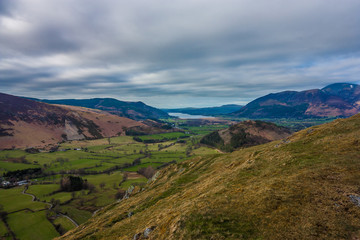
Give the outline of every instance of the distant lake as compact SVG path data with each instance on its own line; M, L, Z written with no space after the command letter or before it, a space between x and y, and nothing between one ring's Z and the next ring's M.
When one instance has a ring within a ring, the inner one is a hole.
M211 116L197 115L193 115L182 113L167 113L171 116L179 117L181 119L193 119L208 118L215 118Z

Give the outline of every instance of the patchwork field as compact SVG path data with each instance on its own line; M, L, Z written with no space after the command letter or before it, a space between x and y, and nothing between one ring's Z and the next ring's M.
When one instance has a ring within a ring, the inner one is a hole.
M199 140L201 136L193 133L173 132L174 133L158 134L132 137L124 136L92 140L65 142L59 145L58 149L52 152L32 152L21 150L8 150L0 151L0 174L4 175L3 181L7 180L12 181L29 180L29 184L0 190L0 210L6 213L5 222L0 220L0 236L11 239L13 235L18 239L51 239L64 233L75 227L75 225L85 223L98 210L120 199L127 189L132 186L142 187L147 183L149 175L138 174L146 169L154 173L158 169L176 162L180 162L198 155L206 155L218 153L213 149L200 145ZM86 184L87 188L73 191L64 191L61 187L62 179L68 176L79 176ZM71 222L66 216L70 217L75 222ZM5 226L6 222L10 229Z

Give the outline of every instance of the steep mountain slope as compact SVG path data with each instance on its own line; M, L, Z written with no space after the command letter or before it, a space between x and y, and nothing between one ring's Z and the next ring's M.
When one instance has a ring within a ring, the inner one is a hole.
M215 116L232 113L233 112L240 110L243 106L234 104L227 104L229 105L225 105L217 107L197 108L186 108L168 109L164 109L162 110L168 113L183 113L193 115L198 115Z
M121 101L111 98L96 98L92 99L80 99L82 100L74 99L47 100L38 100L40 101L53 104L57 104L77 106L102 110L118 116L130 118L135 120L152 119L168 118L169 116L167 113L161 110L147 105L142 102L129 102Z
M336 83L328 86L322 89L326 93L340 97L350 103L358 107L360 106L360 86L355 84L341 83Z
M199 157L165 168L158 173L156 179L152 181L142 190L136 187L129 198L109 206L100 211L86 223L66 234L60 239L141 239L145 234L151 239L360 239L360 171L360 114L347 119L339 119L327 124L313 127L296 133L285 141L277 141L237 151L230 154L220 154L209 157Z
M289 129L282 127L276 125L272 123L260 121L244 121L234 125L226 129L215 131L203 137L200 142L217 148L225 151L229 152L241 147L248 147L266 143L271 141L283 139L284 138L290 136L291 132Z
M294 91L288 91L266 95L251 102L237 112L232 113L232 116L254 118L295 118L318 117L346 117L354 115L360 111L360 86L355 84L339 83L330 85L322 89L315 89L298 92Z
M63 140L75 140L89 138L95 138L115 136L119 134L123 134L127 128L136 127L149 128L143 124L130 119L113 115L106 112L78 107L52 105L1 93L0 94L0 149L12 148L37 147L43 147L47 145L57 143Z

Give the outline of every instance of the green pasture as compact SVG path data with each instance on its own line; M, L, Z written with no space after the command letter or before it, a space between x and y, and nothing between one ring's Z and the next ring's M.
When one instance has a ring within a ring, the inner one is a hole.
M61 225L61 226L66 232L74 228L75 228L75 226L68 218L61 216L62 217L58 217L54 220L54 224L58 224Z
M71 194L73 193L69 192L60 192L53 194L52 193L58 190L59 190L60 186L59 184L44 184L40 185L32 185L28 188L27 193L30 193L35 195L39 200L49 202L53 199L58 200L62 203L67 201L71 199L72 198Z
M8 215L8 219L7 221L11 229L15 234L18 239L27 239L46 240L54 238L60 235L58 233L52 224L47 220L46 215L46 211L33 212L27 211L20 211L22 212L13 213Z
M40 167L37 165L29 164L19 163L7 162L3 160L0 160L0 174L3 175L1 174L8 171L23 170L21 169L33 168Z
M92 213L88 211L78 209L71 205L67 205L65 206L61 206L61 212L67 215L71 218L75 220L78 224L81 224L87 221L92 215Z
M102 139L90 140L74 141L66 142L61 144L60 147L61 148L65 149L68 148L82 148L94 146L99 146L109 144L109 140L108 138L104 138ZM126 136L117 136L119 137L114 137L110 138L110 144L122 144L133 143L134 141L132 137Z
M143 178L133 179L128 180L121 185L122 190L123 189L127 189L126 190L132 185L143 184L147 183L148 179L144 177Z
M111 187L112 188L115 183L117 187L120 182L121 182L123 178L123 174L119 171L114 172L109 174L86 175L82 178L87 179L88 182L95 185L96 187L100 187L101 182L102 183L105 183L107 188Z
M15 187L17 188L5 189L0 189L0 204L4 207L4 211L5 211L9 213L23 209L29 208L30 209L34 211L43 209L47 209L47 205L43 203L39 202L34 202L32 201L32 197L28 195L22 194L23 188L24 187Z
M162 165L162 163L145 162L144 163L137 165L126 168L123 170L130 172L135 172L142 168L147 168L145 167L152 166L154 168L155 168Z
M8 232L4 222L0 220L0 239L4 239L2 238L6 239L4 236L8 234Z
M211 125L195 126L191 126L181 127L186 130L187 130L193 134L200 135L205 135L217 130L224 129L228 127L229 127L229 125L225 125L220 124L216 125Z
M17 158L19 158L27 155L29 154L22 150L0 150L0 159Z
M138 136L142 141L149 140L160 140L167 139L171 140L179 138L188 137L191 135L187 134L186 134L182 132L172 132L170 133L154 134L150 135Z

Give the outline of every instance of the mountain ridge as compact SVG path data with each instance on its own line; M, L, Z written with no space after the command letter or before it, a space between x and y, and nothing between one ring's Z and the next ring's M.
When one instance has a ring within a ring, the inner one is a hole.
M121 117L125 117L136 120L154 119L165 118L171 117L165 112L159 109L150 106L140 101L136 102L132 102L122 101L112 98L92 98L90 99L60 99L56 100L38 99L36 100L39 101L44 102L52 104L58 104L76 106L102 110Z
M344 83L336 83L327 86L321 89L315 89L300 91L285 91L277 93L272 93L256 99L252 101L238 111L231 113L230 115L238 117L257 118L296 118L327 117L348 117L360 112L360 86L356 84Z

